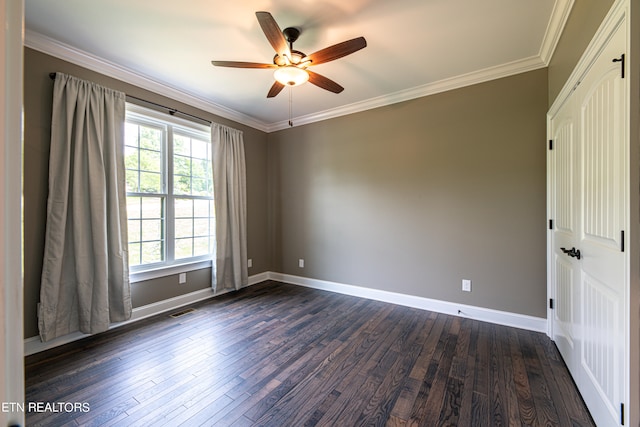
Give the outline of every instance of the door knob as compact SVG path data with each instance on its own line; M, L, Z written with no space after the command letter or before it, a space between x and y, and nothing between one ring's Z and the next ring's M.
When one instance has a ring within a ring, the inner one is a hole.
M562 247L560 249L566 254L570 256L570 257L574 257L578 259L578 260L581 259L581 253L579 249L577 251L574 246L570 249L567 249Z

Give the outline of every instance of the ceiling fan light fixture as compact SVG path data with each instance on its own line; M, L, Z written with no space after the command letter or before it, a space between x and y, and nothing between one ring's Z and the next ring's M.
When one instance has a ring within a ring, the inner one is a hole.
M277 68L274 73L274 78L280 83L284 85L291 86L295 86L303 84L309 80L309 74L303 69L299 68L295 66L286 66Z

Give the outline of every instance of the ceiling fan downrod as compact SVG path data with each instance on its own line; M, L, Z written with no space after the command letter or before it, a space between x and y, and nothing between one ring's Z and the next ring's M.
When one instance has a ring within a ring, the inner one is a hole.
M300 30L294 27L288 27L283 30L283 34L285 38L285 40L290 43L289 44L290 50L293 50L293 43L297 40L300 35Z

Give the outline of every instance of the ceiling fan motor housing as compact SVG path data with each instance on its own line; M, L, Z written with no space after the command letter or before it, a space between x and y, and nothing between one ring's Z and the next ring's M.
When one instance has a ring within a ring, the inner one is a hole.
M273 60L274 64L280 66L293 65L297 66L300 65L306 67L307 64L301 64L302 60L306 57L306 54L300 51L291 49L293 50L290 50L291 54L291 58L285 59L284 57L277 54L275 55Z
M293 44L298 38L300 34L300 30L294 27L287 27L282 31L284 36L286 40L289 44L291 56L290 58L285 58L276 53L273 60L274 64L279 66L296 65L300 64L306 56L303 52L293 49Z
M290 44L291 45L297 40L300 34L300 32L297 28L293 27L288 27L283 30L283 33L285 37L285 38Z

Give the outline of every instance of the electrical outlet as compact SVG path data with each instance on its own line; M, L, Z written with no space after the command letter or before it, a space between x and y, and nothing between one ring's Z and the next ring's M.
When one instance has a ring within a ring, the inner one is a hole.
M304 268L304 259L299 259L299 268Z
M247 262L247 267L250 268L252 267L252 259L248 259Z
M463 279L462 282L462 291L469 292L471 292L471 280L467 279Z
M179 276L179 284L183 284L186 283L186 273L180 273Z

